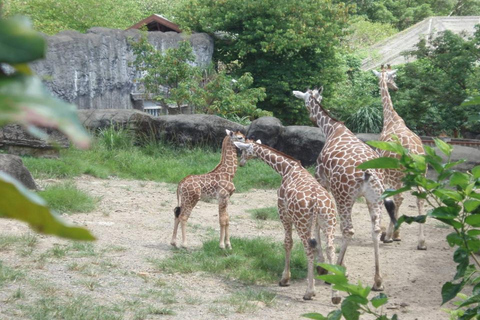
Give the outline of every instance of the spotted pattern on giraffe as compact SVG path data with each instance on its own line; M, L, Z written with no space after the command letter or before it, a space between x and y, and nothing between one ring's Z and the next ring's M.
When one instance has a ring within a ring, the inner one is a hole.
M381 170L369 169L364 171L356 167L366 161L378 158L378 154L371 148L355 136L344 124L330 116L328 112L321 106L322 90L315 89L306 92L292 91L296 97L303 100L308 111L310 118L324 133L326 140L317 160L316 177L321 184L330 191L335 199L340 219L340 226L343 237L342 247L336 264L344 265L345 254L349 243L355 232L353 226L351 214L356 198L363 196L366 201L372 223L372 236L375 259L375 270L373 290L379 291L383 290L383 280L380 272L379 245L381 230L381 219L383 206L390 208L389 213L390 218L394 220L394 213L391 206L387 206L385 201L382 201L382 195L385 189Z
M186 232L186 227L187 221L192 211L199 200L204 199L217 199L219 204L220 239L219 244L220 248L231 248L229 229L229 216L227 210L228 202L235 189L233 181L237 168L237 154L235 146L232 142L239 141L245 141L245 136L240 132L233 132L226 129L226 137L223 139L221 159L218 165L211 171L207 173L199 175L190 175L186 177L178 184L177 191L177 197L178 205L174 210L175 219L171 245L176 246L176 242L178 226L181 225L182 239L181 247L187 247Z
M310 300L315 294L314 263L316 258L319 262L324 262L320 234L320 229L326 237L326 252L328 263L335 264L334 234L337 221L335 203L330 195L300 163L299 161L279 151L251 140L244 142L235 142L235 144L242 152L241 162L245 162L253 157L258 157L280 174L282 178L281 186L278 190L278 212L285 231L284 245L285 249L285 266L279 286L288 286L290 281L290 257L293 244L292 233L293 226L295 227L304 247L308 261L307 289L304 295L304 300ZM341 301L338 292L332 289L332 302L337 304Z
M420 138L406 126L405 122L398 114L395 110L389 93L389 89L396 90L398 89L395 83L396 71L390 68L382 66L381 72L372 71L379 79L379 85L383 108L383 114L384 118L382 131L380 135L380 141L393 142L396 138L401 145L409 150L411 154L421 155L425 154L423 144ZM402 178L406 175L400 170L387 169L384 173L386 186L397 190L403 186ZM394 231L394 225L390 224L385 237L385 242L400 241L400 230ZM423 224L419 224L419 231L417 245L417 249L422 250L427 250ZM398 218L399 214L399 210L404 199L401 193L394 196L395 210L395 217ZM418 215L424 215L424 199L417 198ZM390 151L380 150L381 157L387 157L400 158L398 154Z

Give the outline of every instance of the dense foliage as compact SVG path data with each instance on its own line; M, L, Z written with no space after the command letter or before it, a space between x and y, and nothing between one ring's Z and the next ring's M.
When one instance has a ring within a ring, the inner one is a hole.
M292 90L322 85L330 89L327 95L333 95L333 85L344 77L344 71L341 67L339 44L348 16L348 9L342 4L335 5L328 1L320 1L304 0L300 1L278 0L256 1L252 0L242 1L231 0L221 1L210 0L206 1L186 0L183 9L176 14L177 21L185 27L215 35L215 59L224 62L233 74L251 73L254 80L253 86L266 88L267 98L259 104L260 108L271 111L286 123L298 123L308 121L304 108L295 101L291 94Z
M159 102L164 106L174 104L179 107L186 105L195 107L197 112L220 115L232 120L243 118L250 120L263 116L271 115L271 113L257 108L255 104L265 98L265 88L250 88L254 80L248 72L235 79L223 70L217 71L211 66L204 68L194 65L195 57L191 44L187 41L181 42L177 48L170 48L164 51L157 51L148 41L146 37L142 37L138 42L131 42L136 58L134 64L144 77L138 80L144 85L146 93L150 98Z

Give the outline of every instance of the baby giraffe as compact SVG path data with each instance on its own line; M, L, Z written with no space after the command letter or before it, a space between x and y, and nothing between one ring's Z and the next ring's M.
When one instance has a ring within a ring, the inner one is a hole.
M175 221L171 245L176 246L176 240L178 225L181 224L182 238L182 247L187 247L186 234L186 223L194 207L200 199L217 199L219 204L220 241L219 245L222 249L231 247L229 232L229 219L227 211L228 200L235 190L233 181L237 168L237 153L233 141L245 141L245 136L240 132L233 132L226 129L226 136L223 141L221 159L220 163L211 171L205 174L197 175L190 175L184 178L179 184L177 188L177 196L178 206L174 209Z
M242 152L241 164L245 163L249 158L259 157L282 176L282 182L278 192L278 210L280 219L284 227L285 233L284 245L285 251L285 266L279 286L288 286L291 275L290 270L290 259L293 242L292 237L292 226L294 225L305 249L308 260L308 286L303 299L310 301L315 294L314 263L317 255L320 262L324 262L319 229L325 234L328 263L333 264L335 260L334 235L336 224L336 210L335 203L331 196L299 162L291 157L265 145L260 144L259 140L255 142L248 140L244 142L233 142ZM332 288L332 302L337 305L342 298Z

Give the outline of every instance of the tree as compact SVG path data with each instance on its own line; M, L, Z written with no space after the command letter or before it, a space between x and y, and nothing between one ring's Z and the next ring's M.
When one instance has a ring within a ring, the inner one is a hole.
M328 94L333 94L333 84L341 80L344 75L341 65L338 45L348 18L348 9L342 4L333 4L329 1L304 0L300 1L278 0L257 1L253 0L240 1L232 0L219 1L211 0L204 1L194 0L186 0L182 10L176 13L177 21L182 27L215 35L215 59L226 64L235 77L247 73L253 76L253 86L266 88L267 98L258 106L262 109L270 111L286 123L308 122L308 116L304 108L296 102L291 93L294 89L318 86L322 84L329 89Z
M437 135L443 132L453 134L467 130L464 126L476 106L466 107L461 105L463 101L476 92L480 86L480 82L477 77L479 70L477 62L480 56L480 33L478 27L475 35L470 39L465 39L449 31L445 31L428 45L424 39L417 44L417 49L409 54L416 56L418 60L399 68L397 83L400 89L398 92L392 92L392 98L395 102L395 109L415 131L429 135Z
M140 80L145 86L145 92L153 99L158 101L164 106L174 103L179 107L185 105L194 106L198 112L216 114L231 119L246 117L250 120L263 116L272 114L256 107L257 102L265 99L265 90L261 88L251 88L253 81L252 75L245 73L236 79L227 74L226 70L216 71L213 65L203 69L195 65L195 56L189 41L182 41L177 48L168 48L165 52L157 51L148 41L146 37L142 37L138 42L131 42L136 57L134 63L137 69L142 72L143 76Z
M45 134L37 127L55 127L62 131L75 143L81 147L87 147L89 143L89 136L77 118L76 107L54 98L47 92L39 78L34 76L27 63L44 57L46 44L42 36L30 29L28 20L21 18L4 20L0 17L0 126L9 123L18 123L23 125L30 133L45 139ZM0 218L8 218L17 219L28 223L35 230L43 233L56 235L73 239L86 240L92 240L95 238L86 229L69 225L62 221L56 214L51 212L46 205L45 201L35 194L29 191L16 180L4 173L0 172Z

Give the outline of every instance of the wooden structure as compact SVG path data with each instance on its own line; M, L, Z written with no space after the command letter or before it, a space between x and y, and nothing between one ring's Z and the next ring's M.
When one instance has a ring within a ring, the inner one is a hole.
M154 14L127 28L127 30L132 29L139 29L146 26L148 31L157 31L166 32L171 31L175 32L180 33L182 32L178 25L175 24L159 14Z

